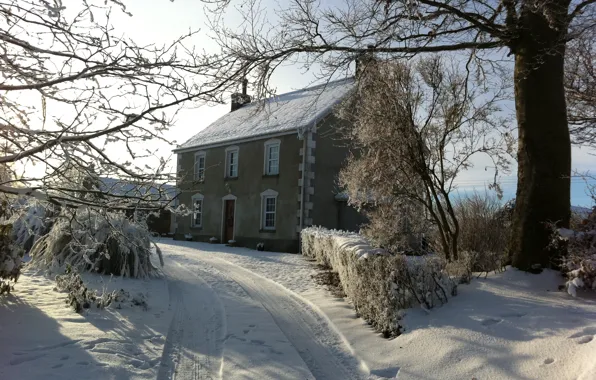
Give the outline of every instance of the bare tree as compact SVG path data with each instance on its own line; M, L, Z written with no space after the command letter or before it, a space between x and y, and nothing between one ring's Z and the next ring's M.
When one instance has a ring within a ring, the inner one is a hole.
M191 44L193 31L163 46L141 45L121 35L111 24L112 12L126 12L125 1L82 0L65 3L60 0L1 0L0 5L0 138L2 146L0 165L3 171L0 194L28 195L70 207L86 206L114 210L123 210L143 204L148 208L162 207L163 183L175 180L165 159L144 148L142 144L147 141L156 140L168 143L163 134L171 125L177 110L185 103L221 102L223 93L236 85L241 72L230 70L219 71L235 62L233 58L227 63L202 52L195 51ZM108 187L89 187L71 175L74 171L86 177L110 177L121 178L141 189L151 186L157 189L159 197L142 191L114 192ZM94 197L75 196L82 190L99 195Z
M549 234L548 221L567 226L570 218L570 190L571 148L566 111L565 91L563 86L565 49L567 42L594 28L596 17L596 0L348 0L340 5L327 6L317 0L293 0L276 13L277 21L266 22L266 16L256 0L240 0L246 21L242 30L229 30L221 17L214 17L214 30L225 55L240 58L254 67L262 88L277 67L290 62L303 63L305 67L320 67L322 75L329 75L347 66L370 46L379 54L408 58L416 54L452 51L471 54L482 76L505 62L514 64L515 98L519 133L518 156L518 183L513 231L509 249L515 266L526 269L535 264L548 265L554 253L548 250ZM233 1L221 0L219 10L224 9Z
M565 85L567 98L570 128L573 142L580 145L596 147L596 30L592 29L568 44L568 48L565 66Z
M359 207L368 206L371 222L367 228L367 233L390 249L403 243L398 237L411 238L411 234L428 228L429 221L438 231L440 249L448 260L457 259L460 227L451 195L455 187L455 181L462 172L471 167L472 156L484 154L492 160L496 175L499 169L506 170L509 164L507 151L508 145L507 120L499 116L499 104L506 92L498 83L492 91L485 87L471 85L471 80L467 72L460 72L455 64L447 64L438 55L418 61L415 65L393 61L385 62L373 61L361 72L358 88L353 97L341 107L341 115L351 121L347 132L357 152L340 174L340 184L344 186L352 203Z

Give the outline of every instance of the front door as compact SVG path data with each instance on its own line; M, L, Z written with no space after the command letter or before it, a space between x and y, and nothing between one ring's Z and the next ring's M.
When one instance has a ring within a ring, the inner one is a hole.
M234 238L234 218L235 200L225 200L224 223L224 239L225 239L224 243L226 243Z

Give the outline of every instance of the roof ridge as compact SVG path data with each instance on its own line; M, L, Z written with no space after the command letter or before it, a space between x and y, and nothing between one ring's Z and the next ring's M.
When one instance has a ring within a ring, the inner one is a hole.
M352 80L356 79L352 76L352 77L343 78L341 79L337 79L332 81L328 81L324 83L318 84L310 87L306 87L288 92L274 95L274 96L267 98L262 99L257 101L256 103L261 102L283 96L302 92L306 91L313 90L323 87L323 88L332 84L339 84L342 82L347 82L351 80Z

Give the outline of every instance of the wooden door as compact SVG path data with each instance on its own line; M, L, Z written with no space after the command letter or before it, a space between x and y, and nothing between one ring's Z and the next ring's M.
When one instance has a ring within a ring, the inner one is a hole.
M234 236L234 222L235 200L225 200L224 224L224 239L225 239L224 243L226 243L230 240L233 240Z

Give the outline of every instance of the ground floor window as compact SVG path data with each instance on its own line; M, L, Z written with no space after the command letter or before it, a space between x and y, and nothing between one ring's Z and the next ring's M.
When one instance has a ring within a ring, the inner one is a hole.
M275 230L276 226L276 220L277 198L278 192L269 189L262 193L261 192L262 206L262 214L261 221L262 219L261 228L264 230Z
M192 227L201 227L202 225L203 203L203 196L200 194L198 194L192 197L192 218L191 223Z

